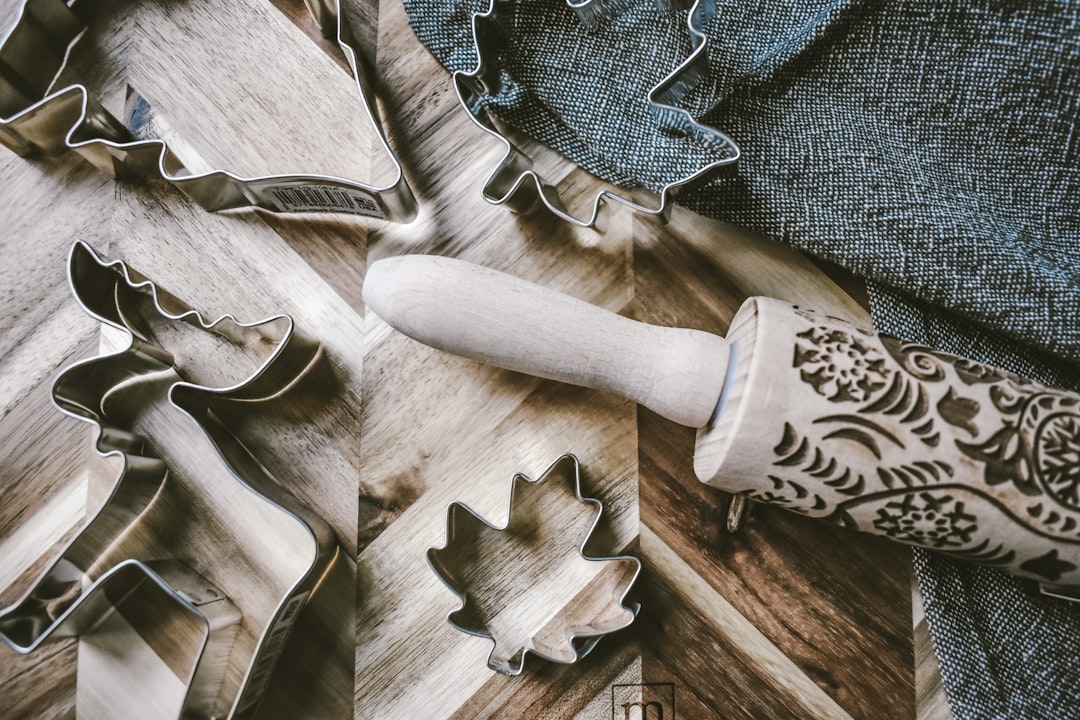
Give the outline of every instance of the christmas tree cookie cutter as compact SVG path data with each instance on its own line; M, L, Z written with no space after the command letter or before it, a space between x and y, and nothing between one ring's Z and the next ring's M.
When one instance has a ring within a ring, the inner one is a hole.
M563 454L534 481L519 472L512 480L507 526L500 528L488 522L464 504L454 502L447 509L447 536L445 547L429 549L427 559L436 576L460 599L461 606L448 615L448 622L459 631L493 640L494 646L488 658L488 667L505 675L521 674L525 655L530 653L557 663L573 663L591 652L602 636L629 626L638 613L638 606L624 606L624 600L640 571L640 561L633 556L591 557L583 551L603 512L601 501L581 495L579 462L573 454ZM573 528L583 530L575 536Z
M178 718L247 718L253 715L298 614L337 553L336 537L326 522L282 488L218 418L211 404L226 401L251 404L279 397L307 374L322 355L321 345L298 330L289 316L281 315L248 325L227 314L212 322L120 261L106 261L85 243L76 242L67 260L70 286L81 307L104 324L126 332L131 344L123 351L78 362L63 370L53 385L53 401L63 413L95 426L97 453L122 459L122 468L106 501L65 546L59 557L21 599L0 611L0 637L18 653L29 653L51 638L90 634L110 618L138 605L185 615L198 626L197 656L180 679L187 685ZM170 549L168 530L146 521L168 484L178 482L149 440L134 430L129 415L146 393L138 384L152 378L161 379L171 407L203 430L231 478L269 508L275 523L295 529L290 537L307 539L302 573L289 578L285 592L265 603L267 620L255 632L254 648L241 648L236 640L243 618L241 609L208 576L209 558L124 557L140 533L159 533ZM147 318L152 312L158 321L183 323L235 343L270 348L252 373L238 383L216 387L183 381L171 351L155 337ZM230 668L240 667L242 678L225 681Z
M287 174L245 178L225 170L192 172L163 140L138 138L140 128L127 126L102 106L81 83L53 90L53 85L66 64L71 49L87 30L79 11L92 3L88 0L24 0L20 15L0 43L0 143L21 156L56 155L72 150L112 177L163 178L209 212L254 208L286 213L337 212L378 218L396 222L408 223L417 215L417 202L381 126L368 71L362 64L353 34L337 0L306 0L309 11L327 37L335 37L352 71L364 111L393 167L394 179L386 186L375 186L348 179L318 174ZM137 123L137 113L128 125Z
M575 226L596 229L603 204L610 199L638 212L665 220L669 217L671 201L682 191L738 163L740 149L728 135L698 121L678 103L700 83L708 69L707 38L701 29L715 11L715 0L698 0L687 17L694 52L647 94L647 102L660 127L674 135L690 137L709 151L715 158L689 174L666 183L659 191L642 188L645 203L605 189L594 197L591 213L587 218L577 217L568 211L556 188L537 173L531 158L508 138L487 108L485 98L497 95L500 87L499 55L510 47L510 36L507 30L513 23L504 21L501 15L513 13L514 3L508 0L491 0L487 10L472 16L472 32L477 61L473 71L454 71L452 79L460 104L477 127L498 140L506 148L503 157L485 181L481 195L491 204L505 204L515 211L525 212L539 202L557 217ZM570 4L586 26L593 26L601 19L625 9L628 0L589 0L582 4ZM665 10L675 0L657 0Z

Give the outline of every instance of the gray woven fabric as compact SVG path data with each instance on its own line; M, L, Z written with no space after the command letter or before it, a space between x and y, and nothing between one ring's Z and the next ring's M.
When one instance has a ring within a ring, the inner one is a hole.
M1066 386L1080 385L1080 145L1080 4L1072 2L920 2L833 0L735 2L720 0L708 26L710 73L687 100L688 110L731 135L744 151L738 171L682 196L681 201L702 213L754 228L845 266L872 280L873 314L880 329ZM562 0L517 0L510 24L513 50L502 59L503 88L488 104L498 115L613 183L659 187L700 166L708 155L689 140L670 137L655 124L643 98L691 50L684 12L661 12L647 0L594 30L583 29ZM958 718L1080 717L1080 670L1072 658L1080 639L1080 611L1064 603L1036 597L1028 584L921 553L916 563L950 701ZM471 70L475 64L469 19L484 6L476 0L404 0L415 31L441 62L452 70Z

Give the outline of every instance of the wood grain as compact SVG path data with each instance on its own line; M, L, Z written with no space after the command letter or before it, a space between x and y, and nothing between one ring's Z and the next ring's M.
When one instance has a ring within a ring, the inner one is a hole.
M0 529L0 570L0 605L6 606L23 594L83 518L88 482L87 464L91 452L85 427L62 418L52 407L48 396L53 377L60 367L97 348L96 324L73 304L66 286L63 259L72 236L105 243L114 184L77 158L67 157L30 165L5 151L0 156L0 173L5 180L0 199L0 215L4 220L3 244L7 257L0 265L0 288L7 310L0 319L0 442L4 459L0 466L0 491L4 499ZM0 714L14 718L74 716L77 642L66 639L30 657L17 656L5 646L0 648ZM14 21L19 7L14 2L0 4L0 22L5 27Z
M84 316L71 299L63 279L64 255L80 223L90 229L82 236L107 254L124 259L212 316L231 311L248 321L279 312L291 312L305 329L324 339L327 361L321 377L258 413L233 413L233 428L259 451L260 461L333 524L345 553L325 579L318 598L303 612L288 652L272 688L292 688L288 700L266 705L270 716L296 710L296 701L313 717L344 717L351 713L356 531L358 470L355 434L360 398L361 319L334 287L340 287L348 299L351 266L363 269L363 229L335 218L298 225L284 219L271 228L255 213L209 216L168 187L113 183L71 158L35 164L4 156L4 169L21 179L11 185L31 198L59 200L35 213L35 202L7 194L7 218L57 239L52 249L45 242L9 247L16 256L53 277L46 281L25 273L6 288L33 303L23 285L38 286L62 313L39 301L18 318L18 333L41 332L67 316L89 328L91 342L82 344L78 355L37 342L35 351L52 366L97 352L96 323ZM168 18L157 3L141 3L122 12L102 12L76 60L108 69L83 79L121 115L128 85L137 89L201 157L241 172L320 170L362 178L367 169L369 131L346 115L328 113L348 101L359 107L351 77L319 47L275 9L262 3L211 10L191 2L172 7ZM157 509L138 551L145 556L218 557L209 574L247 607L247 632L238 642L250 643L271 596L256 592L248 566L235 564L242 554L220 551L236 544L234 520L227 519L251 496L246 492L226 498L218 493L239 486L206 463L215 453L183 424L150 413L141 427L159 439L159 450L169 456L176 478L185 478ZM117 649L98 651L92 637L79 654L78 702L80 716L102 716L102 707L127 707L132 696L121 684L101 682ZM249 525L248 554L266 559L266 569L285 571L292 556L280 549L304 545L269 532L267 521ZM39 482L48 467L28 454L29 470L15 463L16 481L36 491L17 494L52 508L61 496ZM85 438L86 429L64 418L36 395L38 424L31 447L48 448L52 423ZM71 687L75 666L40 662L33 667ZM22 393L35 387L17 365L8 361L5 354L5 378ZM327 125L312 124L296 99L311 107L326 104ZM89 446L57 435L56 443L68 453L79 449L84 473ZM59 327L50 333L54 343L80 337ZM3 523L4 530L27 527L46 533L43 523ZM310 268L320 264L340 269L328 280ZM152 683L142 686L151 705L161 700ZM243 514L255 521L261 511L258 503ZM97 484L108 485L112 478L103 472ZM125 38L118 48L102 39ZM333 144L322 143L328 131L336 136ZM302 247L310 266L291 247ZM31 350L25 341L11 352ZM177 68L196 73L185 80ZM221 95L192 91L201 86ZM263 288L281 288L270 297Z
M898 546L817 523L770 506L753 505L747 527L740 535L727 535L722 528L728 500L723 494L696 481L691 464L695 434L641 410L639 420L642 523L669 546L814 681L854 717L880 716L885 706L889 717L914 717L910 607L905 600L910 575L908 551ZM772 247L769 258L743 263L736 259L753 256L770 243L743 233L731 233L717 223L694 217L698 241L692 244L652 226L648 245L634 254L638 288L676 287L676 293L640 292L630 314L647 322L668 322L724 333L744 290L754 279L753 266L767 263L776 269L785 259L796 269L781 286L770 274L761 273L774 295L840 315L857 316L862 311L823 274L787 248ZM753 705L741 711L748 717L772 714L773 710ZM698 688L740 687L736 683L708 685L700 681L689 685ZM715 299L725 294L732 299L724 306ZM718 712L726 701L712 700Z
M326 366L290 395L251 411L222 410L224 419L271 473L332 524L342 550L299 620L259 715L265 718L620 718L612 712L672 694L679 718L794 716L910 718L916 716L907 551L768 508L755 508L745 534L731 537L721 531L726 498L692 478L693 433L616 397L487 367L431 350L394 332L362 306L361 287L368 261L409 252L456 256L518 275L639 320L722 333L744 296L766 293L847 318L863 313L857 301L800 254L678 209L667 226L609 207L603 235L572 228L542 213L515 215L480 201L481 182L503 151L460 112L446 73L412 35L400 2L349 1L355 35L366 40L389 130L422 205L419 219L406 227L336 216L207 215L169 187L113 182L74 157L31 161L0 153L0 210L9 262L0 264L0 287L10 310L0 321L0 584L5 604L16 597L81 519L82 496L94 501L113 480L116 467L95 461L85 427L56 413L47 399L51 379L61 366L115 343L75 306L62 277L64 256L76 236L129 263L210 315L231 311L247 321L285 311L326 345ZM213 7L187 2L107 4L74 59L95 71L77 73L121 116L129 86L146 97L199 161L245 172L322 171L369 181L386 172L336 49L313 33L300 0L249 0ZM504 519L509 482L516 471L536 475L565 450L582 459L584 492L606 503L594 544L611 552L634 552L646 563L634 597L644 605L640 618L572 667L529 658L519 677L498 676L484 666L490 642L456 632L444 619L457 602L425 564L425 550L444 543L446 505L462 500L495 523ZM0 646L0 718L105 717L101 704L125 699L123 684L105 685L102 638L49 645L23 658ZM559 157L545 154L543 165L573 207L584 205L604 184ZM174 521L189 524L192 506L220 514L221 495L209 490L200 499L176 499ZM200 459L176 448L185 475L198 475ZM14 18L17 2L2 1L0 22ZM208 547L211 536L192 537L190 547Z

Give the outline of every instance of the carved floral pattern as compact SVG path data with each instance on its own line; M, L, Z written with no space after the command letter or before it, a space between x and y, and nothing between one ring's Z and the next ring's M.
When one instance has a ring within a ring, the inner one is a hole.
M784 422L783 434L774 447L772 486L757 499L910 543L1054 581L1078 570L1069 552L1060 557L1053 543L1080 543L1080 396L1042 386L1008 372L923 346L871 335L844 323L795 310L811 324L795 335L793 366L801 380L836 409L819 413L805 429ZM992 511L1052 542L1045 546L1007 547L997 543L987 520ZM1016 498L1029 495L1032 503L1017 511ZM970 475L970 461L974 459L979 475Z
M990 486L1009 482L1026 495L1039 496L1046 493L1056 502L1073 509L1080 509L1077 485L1080 481L1080 401L1076 397L1031 386L1017 386L1007 382L991 387L990 395L992 402L1005 422L982 443L957 442L957 447L965 454L983 464L985 480Z
M812 385L817 392L832 401L863 401L886 385L893 370L886 365L885 354L854 333L822 327L814 327L797 335L805 342L796 343L794 367L799 368L802 380Z
M895 539L937 549L964 547L972 542L972 534L976 529L976 517L964 511L964 503L947 494L921 492L903 495L880 508L873 525L882 533Z
M1036 468L1049 494L1063 504L1071 508L1080 509L1080 415L1060 413L1048 418L1043 422L1036 437Z

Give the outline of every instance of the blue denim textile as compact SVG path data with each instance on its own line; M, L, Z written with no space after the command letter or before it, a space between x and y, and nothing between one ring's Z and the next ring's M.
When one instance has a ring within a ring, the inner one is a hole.
M718 10L708 25L710 73L685 102L695 115L732 136L744 152L738 171L683 195L679 200L698 212L760 230L871 279L873 316L880 330L991 362L1057 385L1080 388L1080 19L1080 3L1052 0L1038 2L809 0L803 3L716 0ZM513 50L501 58L504 83L489 105L497 115L615 184L659 187L703 165L705 151L658 128L644 101L648 91L691 52L685 11L661 11L648 0L592 30L583 28L563 0L517 0L509 28ZM958 718L1080 717L1080 666L1073 660L1080 632L1080 611L1063 602L1037 597L1028 583L919 552L916 564L951 706ZM475 63L469 18L487 6L482 0L404 0L415 31L441 62L452 70L471 70Z

